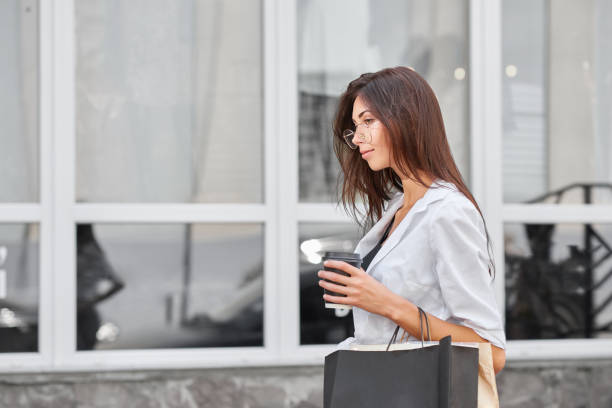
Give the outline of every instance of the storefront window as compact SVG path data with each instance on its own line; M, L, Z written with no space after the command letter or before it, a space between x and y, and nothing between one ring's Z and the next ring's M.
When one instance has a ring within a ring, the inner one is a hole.
M309 223L300 223L299 232L299 261L300 305L300 344L322 344L337 343L354 334L353 321L350 310L326 309L322 298L323 290L318 284L317 271L323 268L321 257L328 251L352 252L360 238L358 229L354 224L338 223Z
M0 144L0 202L35 202L39 200L39 169L38 88L38 1L27 1L7 0L0 2L0 72Z
M451 149L462 174L469 181L470 140L469 135L469 73L468 2L450 0L395 0L380 2L369 0L345 0L339 1L303 0L298 2L298 93L299 115L299 199L303 202L335 202L339 167L333 152L331 126L339 96L351 80L363 73L399 65L411 66L430 83L439 100Z
M39 229L37 224L0 224L0 353L7 352L38 352L39 302Z
M609 338L612 334L612 230L611 224L505 224L506 333L508 339Z
M116 2L86 0L75 2L76 40L76 201L81 202L136 202L259 203L263 201L263 74L262 1L224 1L204 0Z
M504 201L508 203L540 203L579 204L610 203L612 198L612 121L612 45L609 40L612 36L612 6L609 1L597 0L593 2L510 0L503 2L503 174ZM585 197L583 190L590 186L595 187L592 195Z
M80 224L76 228L77 252L77 350L134 349L204 347L263 346L263 227L259 224L166 224L162 225Z

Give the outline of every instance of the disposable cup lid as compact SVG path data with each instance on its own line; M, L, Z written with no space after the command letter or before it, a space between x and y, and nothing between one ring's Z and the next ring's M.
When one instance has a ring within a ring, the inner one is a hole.
M333 252L325 252L324 258L327 259L339 259L344 260L357 261L361 262L361 257L360 255L356 253L346 252L339 252L335 251Z

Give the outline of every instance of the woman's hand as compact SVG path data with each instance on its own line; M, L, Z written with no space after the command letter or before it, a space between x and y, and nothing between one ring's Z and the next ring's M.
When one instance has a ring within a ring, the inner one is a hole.
M355 306L375 314L381 315L393 321L413 336L419 338L421 335L419 321L419 313L417 307L407 300L391 291L381 283L366 273L363 269L357 268L343 261L328 260L324 264L325 266L343 271L350 275L348 277L334 272L321 270L317 273L319 277L330 280L337 283L331 283L320 279L319 286L337 293L348 295L344 297L340 296L323 295L325 301ZM466 342L487 342L471 328L442 320L428 313L429 317L431 340L437 341L451 334L453 341ZM494 369L497 374L505 366L505 350L492 346Z
M319 277L336 283L332 283L321 280L319 281L319 285L327 290L346 295L346 297L323 294L325 301L341 304L351 305L365 310L369 312L387 317L390 317L389 299L398 296L381 283L366 273L363 269L355 267L343 261L329 260L324 263L324 266L340 270L349 274L351 276L346 276L330 271L321 270L317 273Z

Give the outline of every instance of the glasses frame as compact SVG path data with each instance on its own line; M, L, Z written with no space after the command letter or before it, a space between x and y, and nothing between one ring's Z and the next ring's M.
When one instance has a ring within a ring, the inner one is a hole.
M358 146L352 142L353 138L356 136L361 143L368 143L368 144L372 142L371 132L370 128L376 128L377 126L378 120L374 119L366 119L364 122L355 124L355 129L345 129L342 134L343 137L346 143L350 148L354 150L358 148ZM363 125L366 131L361 132L357 132L359 126Z

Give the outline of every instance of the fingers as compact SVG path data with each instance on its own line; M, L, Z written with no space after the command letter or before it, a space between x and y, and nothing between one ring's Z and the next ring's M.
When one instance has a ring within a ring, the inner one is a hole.
M347 263L347 262L335 260L328 260L324 262L324 266L327 267L337 269L347 273L352 276L359 273L360 269L357 268Z
M333 296L328 294L324 294L323 297L325 301L333 303L351 305L353 304L353 300L349 297Z
M318 277L325 279L344 285L348 285L350 282L350 277L334 272L322 270L321 269L318 273Z
M320 286L330 291L341 294L349 295L352 291L351 289L345 286L340 285L325 281L326 280L319 280L319 286Z

